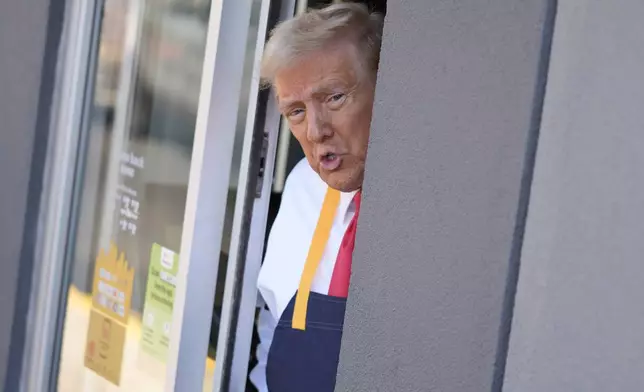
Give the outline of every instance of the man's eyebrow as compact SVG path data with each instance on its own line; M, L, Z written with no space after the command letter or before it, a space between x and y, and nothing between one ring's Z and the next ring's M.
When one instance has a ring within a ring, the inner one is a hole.
M317 86L311 90L311 94L313 95L321 93L329 92L330 90L334 90L340 88L347 88L349 83L339 78L335 79L332 79L321 85Z
M284 110L293 106L296 102L296 101L292 99L280 100L279 97L277 99L278 107L280 111L284 111Z

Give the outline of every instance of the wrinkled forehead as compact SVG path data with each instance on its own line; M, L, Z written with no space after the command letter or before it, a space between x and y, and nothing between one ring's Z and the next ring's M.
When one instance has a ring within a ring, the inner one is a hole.
M328 92L343 88L351 88L359 83L360 63L355 49L351 43L320 49L301 55L288 66L282 68L275 74L274 89L280 104L286 104L290 101L295 100L299 101L313 98L317 94Z

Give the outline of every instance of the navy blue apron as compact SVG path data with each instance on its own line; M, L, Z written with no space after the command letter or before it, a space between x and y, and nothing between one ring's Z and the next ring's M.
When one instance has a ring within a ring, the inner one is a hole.
M346 298L337 297L311 292L310 287L328 239L336 210L339 204L340 193L329 188L327 192L313 238L298 290L282 314L275 330L267 361L267 383L269 392L334 392L346 306Z

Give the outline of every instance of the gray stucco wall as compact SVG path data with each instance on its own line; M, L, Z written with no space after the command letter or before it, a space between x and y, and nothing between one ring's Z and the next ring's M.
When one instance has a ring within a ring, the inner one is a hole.
M516 272L531 173L533 148L541 110L543 71L547 59L553 2L545 0L469 0L459 1L389 0L364 192L364 201L359 223L352 278L336 391L409 391L476 392L499 390L503 367Z
M17 391L17 381L19 376L27 309L37 225L39 203L49 118L49 110L62 12L62 0L1 0L0 5L0 263L2 269L0 276L0 369L0 387L7 391Z
M644 2L636 0L618 0L607 2L584 0L561 0L556 21L551 64L526 231L504 392L596 392L617 391L632 392L644 390L644 104Z

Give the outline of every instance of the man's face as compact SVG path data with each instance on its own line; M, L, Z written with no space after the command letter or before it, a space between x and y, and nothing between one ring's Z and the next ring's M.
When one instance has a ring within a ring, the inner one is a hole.
M374 95L374 81L366 72L361 72L356 50L350 43L341 43L330 48L317 51L306 55L295 63L277 73L274 84L282 114L286 117L292 132L301 145L310 165L330 187L345 192L357 190L362 186Z

